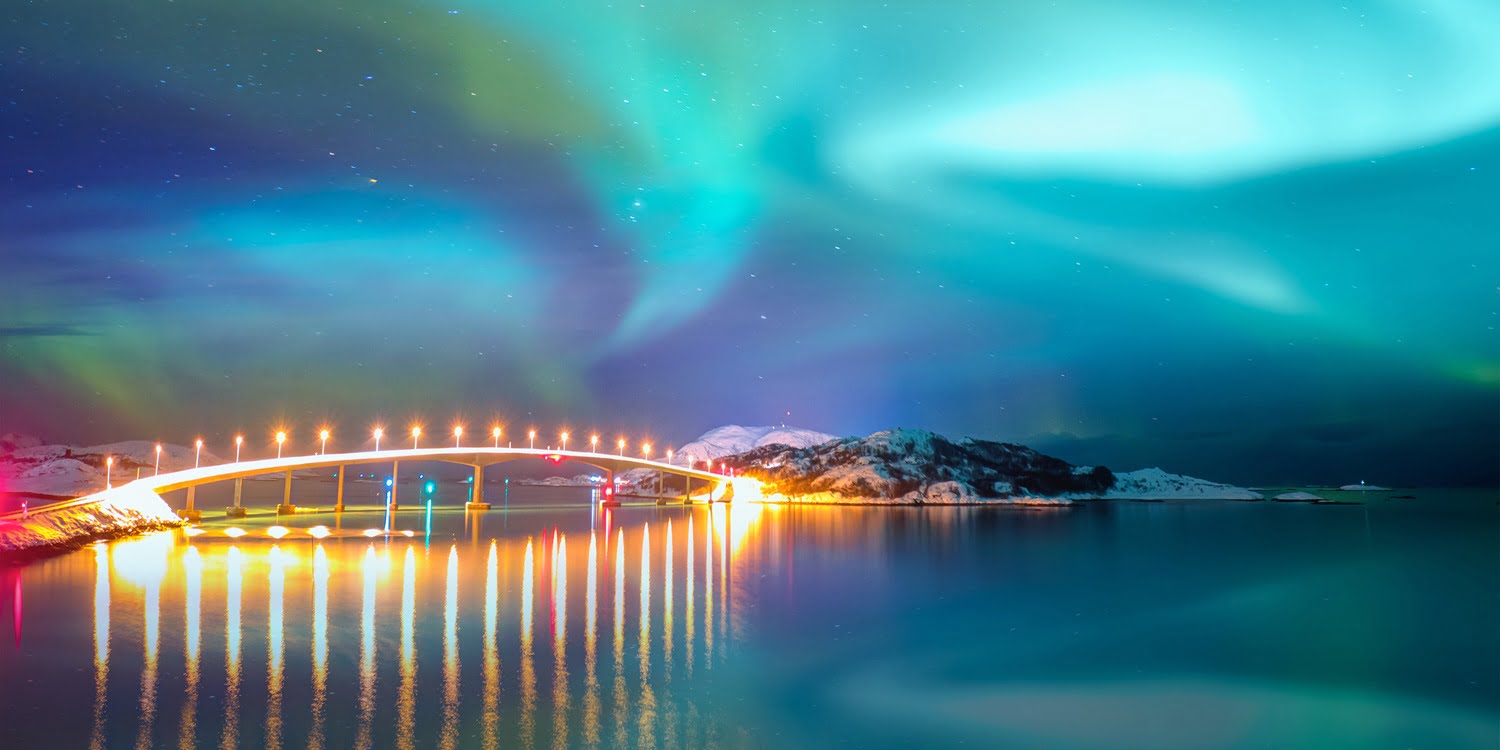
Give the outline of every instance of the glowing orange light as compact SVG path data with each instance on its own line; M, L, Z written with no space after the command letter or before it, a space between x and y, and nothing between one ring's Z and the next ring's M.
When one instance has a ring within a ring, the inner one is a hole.
M290 531L287 527L276 525L278 526L272 526L267 529L267 535L275 539L280 539L286 536Z
M238 527L232 527L224 530L225 535L231 538L237 538L245 536L247 532L243 529Z
M328 537L331 532L326 526L319 525L308 529L308 533L315 538L320 539Z

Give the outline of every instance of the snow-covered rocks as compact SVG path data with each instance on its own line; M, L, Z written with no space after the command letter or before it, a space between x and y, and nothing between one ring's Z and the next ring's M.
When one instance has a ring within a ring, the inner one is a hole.
M155 493L139 485L131 485L100 493L90 498L91 502L61 503L31 513L24 518L11 517L0 521L0 552L78 544L94 538L174 527L183 524L175 512Z
M1103 497L1107 499L1202 499L1231 500L1264 500L1263 495L1248 489L1187 476L1168 473L1158 468L1149 468L1130 472L1115 473L1115 484Z
M1070 464L1019 445L969 439L952 441L928 431L901 429L877 432L866 438L845 438L801 448L770 444L723 460L738 472L763 481L766 496L780 496L788 502L898 504L961 504L997 502L1067 504L1067 496L1104 493L1113 482L1112 474L1102 467L1079 472Z
M1279 502L1322 502L1326 499L1314 494L1302 491L1294 491L1277 495L1272 499Z

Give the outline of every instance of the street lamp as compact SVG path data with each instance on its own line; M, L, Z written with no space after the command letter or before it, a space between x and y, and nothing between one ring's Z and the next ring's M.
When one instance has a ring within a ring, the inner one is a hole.
M565 431L560 434L562 450L565 451L567 450L567 442L569 438L569 433Z
M373 435L375 443L375 452L379 451L380 440L383 435L383 428L376 427L373 431Z
M643 454L645 458L649 459L651 452L651 445L648 441L642 445Z
M534 443L536 435L536 431L533 429L528 432L528 437L530 442L529 447L534 450Z
M624 438L620 438L617 442L617 448L621 457L623 457L623 451L626 444L626 440Z
M158 443L155 447L155 464L154 475L159 475L159 469L162 451L162 445Z
M599 437L596 433L590 437L591 447L591 452L597 453L597 446L599 441Z
M326 444L330 436L330 431L327 429L322 429L320 432L321 447L320 454L326 454Z
M235 438L236 454L235 461L237 464L240 460L240 452L243 441L243 436L238 434Z
M112 488L111 481L113 458L111 455L106 458L106 489Z
M199 467L201 456L201 451L203 444L203 440L200 438L195 441L195 469Z
M422 429L418 426L414 426L411 431L411 434L413 438L413 448L414 450L418 448L418 441L421 435Z
M671 463L673 458L674 452L670 447L666 452L666 458L668 463Z
M501 427L497 426L492 429L492 436L494 440L494 447L498 450L498 443L502 432Z
M275 438L277 445L277 458L280 459L282 455L282 447L287 437L285 431L278 431L275 436Z
M463 433L463 429L462 426L455 426L453 432L455 439L455 448L458 448L460 445L460 439Z

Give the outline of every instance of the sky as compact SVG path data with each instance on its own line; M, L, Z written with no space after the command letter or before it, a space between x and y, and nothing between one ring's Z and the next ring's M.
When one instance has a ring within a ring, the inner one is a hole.
M242 431L257 448L281 425L306 442L324 422L354 448L375 424L569 427L681 443L718 424L786 424L851 435L897 426L1025 443L1069 460L1125 470L1150 466L1227 481L1496 485L1500 464L1500 6L1489 0L916 2L308 2L17 0L0 9L0 430L80 443L135 438L221 442Z

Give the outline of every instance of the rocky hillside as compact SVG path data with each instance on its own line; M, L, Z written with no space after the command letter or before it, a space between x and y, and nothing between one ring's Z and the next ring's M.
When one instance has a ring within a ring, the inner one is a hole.
M766 492L806 498L813 502L949 504L995 501L1031 501L1064 502L1069 495L1102 495L1114 484L1114 476L1107 468L1079 468L1021 445L970 439L954 441L927 431L900 429L877 432L865 438L845 438L805 448L769 445L724 459L735 471L763 480Z

